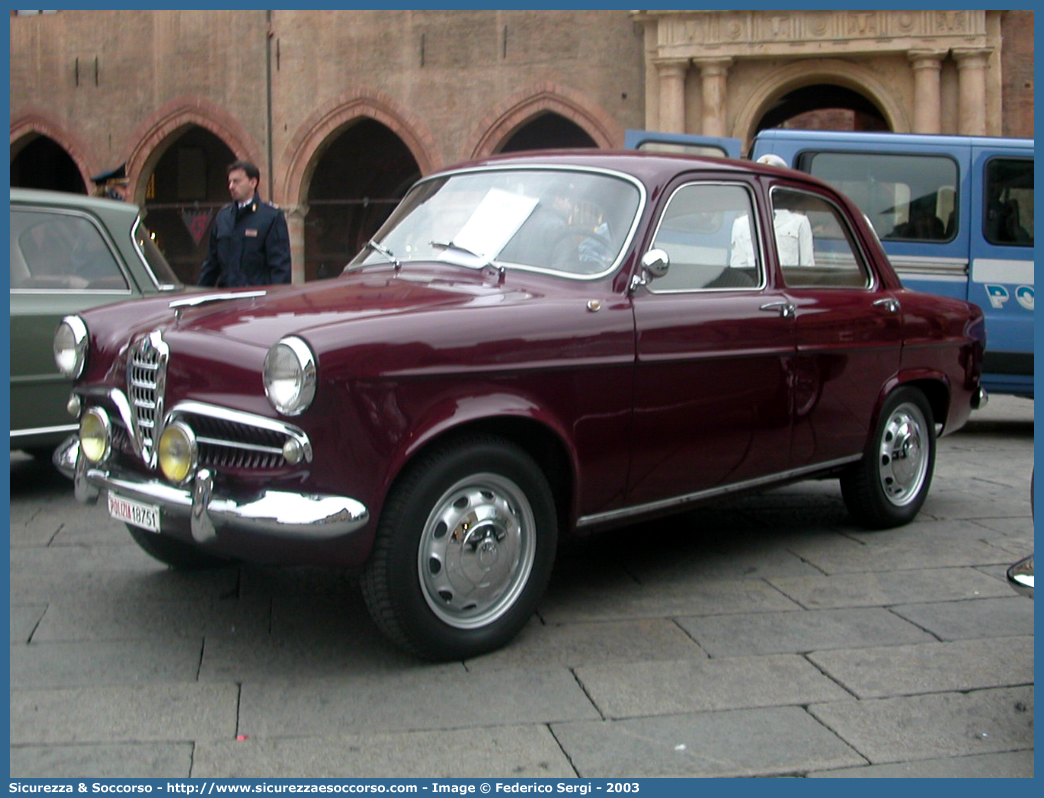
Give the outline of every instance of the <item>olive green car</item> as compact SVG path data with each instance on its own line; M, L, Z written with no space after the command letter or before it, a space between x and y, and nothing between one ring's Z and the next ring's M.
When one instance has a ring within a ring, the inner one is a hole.
M11 449L22 449L36 455L48 454L77 427L66 409L71 383L57 372L53 352L54 331L62 317L96 306L137 297L184 290L141 220L137 205L67 193L11 188L10 193L10 417Z

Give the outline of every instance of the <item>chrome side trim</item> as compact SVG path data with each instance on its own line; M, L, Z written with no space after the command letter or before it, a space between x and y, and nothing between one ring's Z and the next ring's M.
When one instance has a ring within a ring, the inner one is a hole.
M969 262L967 258L934 257L928 256L899 256L889 255L889 260L894 270L899 273L903 273L958 277L967 278L969 271Z
M577 529L623 520L647 514L677 509L693 503L723 496L779 482L785 482L859 461L863 455L855 455L814 465L786 471L724 486L720 486L676 497L620 509L584 516L577 520Z
M10 437L13 442L17 442L19 438L41 434L62 433L72 433L78 431L78 424L72 424L70 425L62 425L47 427L28 428L10 431Z

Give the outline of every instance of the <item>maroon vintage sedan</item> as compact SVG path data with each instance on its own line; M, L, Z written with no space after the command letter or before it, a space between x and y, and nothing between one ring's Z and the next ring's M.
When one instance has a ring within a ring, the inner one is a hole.
M846 198L806 174L743 162L629 153L563 152L489 158L423 178L340 278L313 284L206 293L112 306L65 319L54 345L59 368L77 381L70 405L81 430L55 457L85 502L101 496L145 551L172 567L189 568L230 561L362 567L362 588L373 617L393 641L424 658L466 658L506 644L531 616L548 579L559 539L802 478L836 475L854 520L871 528L904 524L916 516L932 482L936 435L958 429L984 398L978 381L984 344L982 313L967 303L903 290L868 223Z

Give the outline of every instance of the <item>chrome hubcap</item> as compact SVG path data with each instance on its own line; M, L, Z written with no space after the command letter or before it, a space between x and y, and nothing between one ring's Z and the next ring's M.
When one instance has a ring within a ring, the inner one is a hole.
M477 474L462 480L446 491L436 504L424 527L418 552L418 570L425 599L433 611L443 622L460 629L476 628L494 622L512 607L525 587L534 562L536 542L533 512L522 490L511 480L496 474Z
M896 408L888 420L881 441L879 456L879 472L880 482L885 495L893 505L902 506L913 500L918 494L927 477L929 453L928 442L925 437L927 423L922 413L914 404L903 404Z

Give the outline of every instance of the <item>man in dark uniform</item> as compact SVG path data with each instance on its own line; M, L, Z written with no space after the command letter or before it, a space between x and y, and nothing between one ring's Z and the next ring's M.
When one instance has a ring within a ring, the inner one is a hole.
M227 168L229 190L233 201L219 211L211 228L207 258L203 263L198 283L200 286L227 287L289 283L291 279L291 263L288 231L284 215L276 206L262 201L256 191L261 174L255 165L247 161L236 161Z

